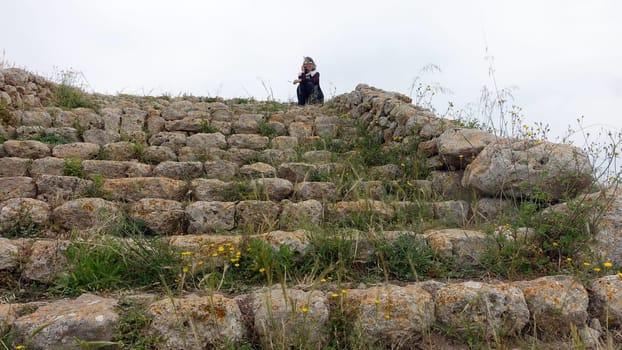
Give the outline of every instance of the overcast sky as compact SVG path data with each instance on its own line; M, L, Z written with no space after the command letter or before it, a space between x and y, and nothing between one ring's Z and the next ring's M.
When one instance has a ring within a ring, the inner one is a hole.
M57 69L73 69L83 72L92 90L99 92L160 95L188 93L203 96L274 98L284 101L295 98L295 88L291 83L299 69L303 55L313 56L318 66L323 90L327 96L352 91L358 83L366 83L387 90L409 93L409 87L422 68L429 64L439 65L443 72L421 75L424 82L437 82L454 93L435 99L436 107L442 111L450 100L460 107L478 101L482 87L490 84L488 55L494 57L495 78L500 88L514 87L514 103L522 107L528 121L551 124L555 134L562 133L568 124L583 115L587 125L603 125L613 129L622 129L622 38L622 1L532 0L511 1L497 0L425 0L343 1L245 0L197 1L123 0L0 0L3 15L0 24L0 50L5 50L5 61L49 77Z

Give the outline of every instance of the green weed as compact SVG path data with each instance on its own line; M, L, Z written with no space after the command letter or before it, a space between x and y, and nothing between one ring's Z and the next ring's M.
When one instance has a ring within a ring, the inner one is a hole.
M119 315L119 319L116 326L115 333L115 340L119 342L121 349L128 349L147 350L156 348L161 341L160 337L149 334L149 328L153 320L153 316L147 312L145 305L137 301L125 298L118 302L117 309Z
M31 139L38 141L51 145L67 144L72 142L69 139L61 135L49 134L50 135L39 136Z
M63 165L62 172L62 176L73 176L82 178L86 178L87 174L83 167L80 159L72 158L66 158Z
M258 124L258 131L260 135L267 137L272 138L277 135L277 132L274 126L269 123L262 121L261 120Z
M70 244L65 253L68 260L67 271L55 279L53 283L55 292L64 295L74 296L86 292L101 292L142 288L159 289L162 283L173 285L181 267L182 263L179 252L160 238L153 238L135 237L128 239L109 236L104 236L90 241L75 241Z

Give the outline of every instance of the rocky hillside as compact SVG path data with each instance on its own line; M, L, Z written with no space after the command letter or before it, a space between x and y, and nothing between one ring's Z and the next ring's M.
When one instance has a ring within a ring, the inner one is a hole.
M61 349L95 347L131 349L551 349L618 348L620 343L622 267L622 198L616 189L599 186L588 157L581 149L530 137L504 138L445 119L415 105L407 96L363 85L320 106L301 107L269 101L183 97L110 96L87 94L72 86L55 84L17 68L0 71L0 349Z

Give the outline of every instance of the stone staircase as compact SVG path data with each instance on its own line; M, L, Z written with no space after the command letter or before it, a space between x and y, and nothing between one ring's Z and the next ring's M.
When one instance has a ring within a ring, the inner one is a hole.
M99 109L51 107L55 85L18 69L0 70L1 134L6 139L0 147L0 230L0 334L5 343L39 349L60 349L86 347L188 349L219 348L335 348L376 347L464 349L470 336L495 349L506 339L518 339L531 329L545 340L567 339L574 328L588 348L600 345L612 327L622 320L622 299L615 295L622 282L614 272L585 282L574 276L547 276L524 281L502 281L488 277L485 271L462 275L463 279L437 281L425 275L400 280L387 273L383 280L343 279L332 266L295 280L284 275L273 281L269 265L255 267L255 277L245 289L221 288L222 284L202 285L211 275L193 286L180 281L206 265L225 276L257 241L305 257L317 237L349 241L354 261L366 261L377 255L378 242L389 244L404 237L415 238L461 271L477 265L492 237L505 234L501 228L494 235L477 229L478 225L495 226L515 206L498 193L518 191L518 187L491 189L492 175L482 181L477 157L488 144L508 142L482 131L463 129L412 104L408 97L362 85L319 108L239 100L92 95ZM173 285L122 290L87 290L79 296L53 292L58 277L73 273L68 253L72 244L113 244L99 238L115 234L132 246L135 238L118 231L123 223L133 232L160 238L188 263L176 274L180 289ZM150 322L126 329L129 309L145 314ZM588 170L581 164L570 177L584 193ZM145 348L125 340L139 327L142 333L132 338L153 341ZM544 144L530 141L521 149L509 141L509 148L525 152ZM525 178L516 165L507 177ZM554 193L559 176L547 187ZM380 135L382 144L360 142L373 141ZM555 174L555 163L545 170ZM492 157L493 170L500 168ZM555 159L566 159L562 152Z

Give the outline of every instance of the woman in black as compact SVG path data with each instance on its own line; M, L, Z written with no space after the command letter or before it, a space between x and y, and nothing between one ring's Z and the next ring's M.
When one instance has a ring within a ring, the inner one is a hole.
M298 78L293 81L294 84L299 84L297 91L298 103L299 105L312 104L322 104L324 99L323 93L320 87L319 76L320 78L320 73L316 71L316 65L311 57L304 57L302 68L302 72L299 74Z

